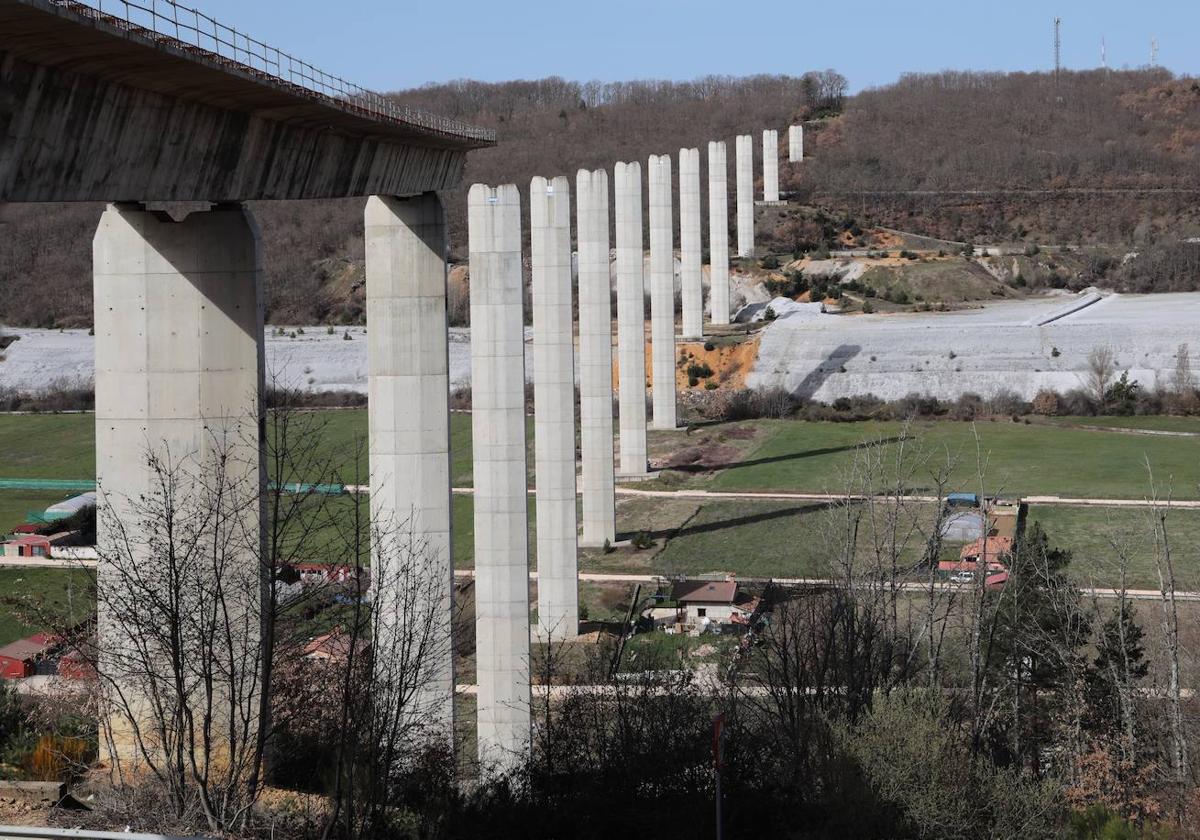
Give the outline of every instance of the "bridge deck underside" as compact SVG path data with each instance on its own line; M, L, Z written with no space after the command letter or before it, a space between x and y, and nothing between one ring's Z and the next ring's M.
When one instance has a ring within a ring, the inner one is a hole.
M23 0L0 0L0 201L225 201L413 194L453 186L460 180L467 150L489 144L477 138L358 114L282 82L272 82L223 66L202 52L155 44L96 22L83 22L46 3Z

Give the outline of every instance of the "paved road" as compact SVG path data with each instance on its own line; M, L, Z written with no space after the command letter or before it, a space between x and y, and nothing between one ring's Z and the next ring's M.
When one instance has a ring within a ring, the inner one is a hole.
M615 490L617 495L653 498L666 498L716 500L781 501L862 501L872 497L858 494L801 493L797 492L741 492L694 490L647 490L626 486L618 486ZM1020 497L1027 503L1033 505L1146 508L1156 506L1176 509L1191 509L1200 510L1200 500L1172 500L1169 505L1162 501L1155 502L1147 499L1096 499L1046 495ZM935 503L940 500L938 496L913 495L904 497L909 500ZM463 495L472 495L475 489L467 487L455 487L452 492ZM352 492L365 492L367 487L347 487ZM534 494L534 490L530 488L529 493Z
M673 580L665 575L610 573L595 573L579 572L579 580L600 583L640 583L645 584L668 583ZM739 576L738 580L743 583L760 584L771 582L783 586L817 586L832 585L834 581L828 578L772 578ZM1111 588L1083 587L1080 591L1087 598L1113 599L1119 596L1119 590ZM1126 597L1133 600L1157 600L1162 596L1158 590L1146 589L1126 589ZM899 591L918 594L927 592L929 583L915 582L900 583ZM939 592L968 591L972 585L962 585L946 582L936 582L933 587ZM1176 591L1176 599L1182 601L1200 601L1200 591ZM469 579L474 577L474 570L455 570L455 577ZM537 571L530 573L530 580L537 580Z

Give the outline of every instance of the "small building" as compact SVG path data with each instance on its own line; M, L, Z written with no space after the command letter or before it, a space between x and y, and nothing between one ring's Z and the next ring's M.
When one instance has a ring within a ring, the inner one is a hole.
M305 586L344 583L355 580L357 573L355 567L348 564L331 564L305 561L289 564L281 570L280 579L290 582L297 580ZM298 577L292 579L290 573L295 573Z
M670 596L677 606L677 623L693 626L715 623L720 624L743 623L749 619L757 605L758 600L740 592L736 580L686 580L675 583Z
M357 639L352 643L350 633L344 632L339 625L329 632L310 639L304 649L304 655L306 659L337 663L347 662L352 650L357 658L365 656L370 650L370 645L368 641L362 638Z
M953 492L946 495L945 502L948 507L979 507L979 498L977 494L965 492Z
M938 570L943 573L950 574L961 572L977 572L979 567L977 560L964 560L954 561L939 561ZM988 575L1007 572L1006 565L996 560L989 559L986 565Z
M70 517L87 508L97 506L97 493L93 491L88 491L47 507L44 513L46 521L51 522Z
M49 537L38 534L21 534L11 538L0 544L0 557L50 557L52 541Z
M960 553L960 559L965 562L975 563L983 559L1004 563L1008 561L1011 557L1013 546L1013 538L1005 536L989 536L975 541L963 547Z
M13 642L0 648L0 678L11 679L18 679L32 676L37 672L38 664L48 656L54 646L54 638L48 634L39 633L29 637Z

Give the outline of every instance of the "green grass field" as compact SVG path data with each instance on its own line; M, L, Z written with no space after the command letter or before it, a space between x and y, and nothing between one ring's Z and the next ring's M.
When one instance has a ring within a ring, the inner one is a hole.
M932 472L953 463L951 490L980 491L976 468L984 468L986 494L1073 496L1091 498L1142 498L1147 491L1146 459L1153 466L1156 482L1172 482L1175 498L1194 499L1200 495L1200 440L1136 435L1005 422L970 423L939 421L914 424L910 429L922 451L923 467L914 474L917 489L933 490ZM787 421L759 421L761 442L744 461L716 474L710 487L727 491L791 491L842 492L863 442L882 441L886 459L894 459L900 422L810 423Z
M1122 552L1127 555L1128 585L1138 588L1157 588L1153 527L1148 510L1130 509L1034 506L1029 510L1028 525L1040 522L1054 544L1072 550L1071 574L1082 583L1104 588L1119 587ZM1167 532L1172 545L1179 588L1200 590L1200 510L1173 510L1167 516Z
M1081 426L1180 432L1200 434L1200 417L1150 416L1103 416L1099 417L1083 417L1049 418L1055 424L1067 426Z
M1200 439L1108 432L1071 426L1104 426L1181 431L1200 430L1200 419L1155 417L1057 418L1046 424L926 422L913 425L926 463L913 480L919 488L930 488L929 472L949 457L958 460L951 489L978 490L975 430L986 467L985 493L1140 498L1146 493L1145 459L1149 458L1158 481L1171 480L1175 499L1197 498L1200 481ZM652 549L581 550L580 568L591 571L682 574L728 571L748 576L815 576L828 574L828 515L815 505L764 500L618 499L618 538L646 530L656 542ZM791 421L749 421L650 435L655 454L697 444L702 438L724 444L741 461L714 473L666 473L659 487L685 486L727 491L845 491L845 473L853 465L862 441L881 440L887 456L895 455L898 422L814 423ZM1043 523L1055 543L1074 551L1073 572L1082 582L1113 585L1117 557L1109 542L1111 534L1125 534L1130 545L1130 585L1155 585L1151 544L1144 536L1145 512L1116 508L1034 507L1029 520ZM0 416L0 477L84 479L94 476L93 416L89 415ZM313 412L325 451L345 480L365 475L365 465L354 466L367 430L366 411ZM1171 520L1181 576L1188 588L1200 588L1200 511L1176 511ZM70 494L39 491L0 491L0 529L8 528ZM453 500L453 550L457 568L474 567L472 497L457 494ZM451 415L452 476L455 486L471 485L470 414ZM60 570L5 572L0 593L44 591L53 598L64 592ZM304 559L335 559L346 555L329 525L306 547ZM11 609L0 607L0 636L26 633ZM536 558L534 503L530 497L530 555ZM331 501L334 514L355 502L348 496ZM735 426L754 428L753 437L728 434Z
M89 480L95 477L94 415L89 414L68 415L0 415L0 478L44 478ZM358 477L365 483L366 465L367 414L365 410L309 412L307 422L318 431L321 440L319 460L326 461L343 481L353 484ZM455 486L470 486L472 454L471 439L471 414L451 413L451 475ZM529 465L532 476L533 420L528 417L527 428L530 450Z
M94 613L94 601L89 583L90 574L82 570L34 569L0 568L0 646L46 628L36 626L35 617L45 611L57 616L71 616L78 621Z

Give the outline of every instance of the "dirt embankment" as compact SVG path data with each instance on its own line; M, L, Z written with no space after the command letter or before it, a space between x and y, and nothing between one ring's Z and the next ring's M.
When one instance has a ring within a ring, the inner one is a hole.
M708 383L715 383L718 387L745 388L745 379L757 359L759 340L758 334L736 343L693 342L677 344L676 383L680 390L691 388L706 388ZM710 371L707 375L703 375L705 370ZM697 384L690 384L694 378Z
M692 388L704 389L709 381L720 387L735 388L745 388L745 377L750 373L758 356L759 334L736 340L726 338L711 342L685 342L676 344L676 386L681 390ZM648 389L652 387L652 351L651 342L647 341L645 345L645 384ZM618 358L614 347L613 362L613 390L617 391L620 375ZM695 385L689 384L694 374L705 372L709 372L694 377L697 381Z

